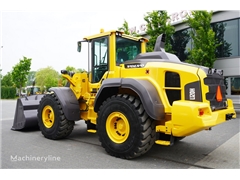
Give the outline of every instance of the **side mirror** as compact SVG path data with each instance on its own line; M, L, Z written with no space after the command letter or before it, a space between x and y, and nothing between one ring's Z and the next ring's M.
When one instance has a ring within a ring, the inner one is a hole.
M76 44L78 44L77 47L77 51L80 52L81 52L81 41L80 41Z
M68 74L68 71L66 70L61 70L61 74Z

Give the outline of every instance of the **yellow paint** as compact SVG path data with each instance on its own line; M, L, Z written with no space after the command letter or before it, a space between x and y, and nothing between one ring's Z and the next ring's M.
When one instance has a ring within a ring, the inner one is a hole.
M79 101L79 107L81 111L81 119L89 121L93 124L97 124L96 120L97 118L97 112L94 112L94 102L97 92L101 88L101 84L104 79L111 78L129 78L145 80L149 81L156 89L164 107L165 119L161 121L157 121L156 132L161 132L170 135L178 137L188 136L217 125L226 121L225 117L227 113L234 113L233 119L237 117L233 107L232 101L228 99L228 109L212 112L210 108L209 102L206 98L206 94L209 90L208 86L204 84L204 78L206 77L206 73L202 70L193 66L189 66L185 63L157 62L147 62L143 68L125 68L123 64L119 66L116 65L116 34L120 34L121 36L141 43L141 52L146 53L146 45L147 39L139 37L134 37L124 34L120 31L107 31L101 30L100 34L90 36L83 38L89 41L96 38L108 36L109 40L109 58L110 60L108 70L103 76L101 80L97 83L91 83L89 79L91 79L91 73L76 73L72 78L68 75L62 75L71 83L70 87ZM111 140L116 143L121 143L125 142L130 133L130 129L127 118L120 112L116 112L110 114L106 121L106 130ZM188 101L185 100L185 94L184 89L185 85L196 81L200 81L202 93L202 102ZM168 71L177 73L180 77L180 87L165 87L165 75ZM169 104L166 90L179 90L181 94L181 99L173 102L173 105ZM117 93L128 93L133 95L137 95L132 90L119 88ZM166 145L170 145L169 141L156 140L156 144ZM116 129L113 128L115 122L119 125L117 131L121 131L122 136L116 133ZM117 123L116 118L122 118ZM89 130L89 132L95 133L95 130Z

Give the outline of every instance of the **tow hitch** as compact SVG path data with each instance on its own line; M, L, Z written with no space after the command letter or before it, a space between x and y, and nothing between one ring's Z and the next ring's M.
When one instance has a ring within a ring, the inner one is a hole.
M226 114L226 120L231 120L234 114L235 113L229 113L231 114Z

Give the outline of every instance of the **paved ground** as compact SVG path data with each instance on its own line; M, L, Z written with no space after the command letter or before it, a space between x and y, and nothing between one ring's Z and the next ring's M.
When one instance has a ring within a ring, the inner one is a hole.
M195 164L195 165L209 167L216 169L224 169L226 168L231 169L235 169L235 168L239 169L240 167L240 153L239 148L240 150L239 141L240 133L238 133L235 135L227 141L210 153L205 157L201 160L196 163ZM229 152L229 148L230 148L232 152L230 154ZM197 168L195 167L190 167L193 168Z
M73 133L66 139L58 141L54 141L46 139L42 136L41 132L37 130L19 132L11 130L14 115L15 105L15 101L0 101L2 111L1 132L1 141L2 146L1 151L1 168L6 169L93 169L209 169L213 168L220 169L240 169L239 160L239 137L240 127L239 118L222 124L215 127L210 131L204 131L185 138L181 141L173 146L169 147L154 145L152 149L145 155L137 159L128 161L112 157L107 154L101 146L99 142L96 134L90 134L86 132L85 122L81 121L76 123ZM39 160L35 159L38 157L42 159Z

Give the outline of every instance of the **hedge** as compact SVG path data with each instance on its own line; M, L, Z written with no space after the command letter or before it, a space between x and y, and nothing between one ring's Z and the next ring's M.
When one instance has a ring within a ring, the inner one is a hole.
M14 87L9 87L1 86L1 99L15 99L16 97L16 88Z

